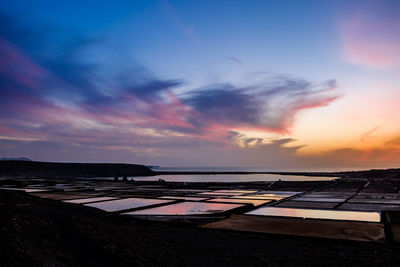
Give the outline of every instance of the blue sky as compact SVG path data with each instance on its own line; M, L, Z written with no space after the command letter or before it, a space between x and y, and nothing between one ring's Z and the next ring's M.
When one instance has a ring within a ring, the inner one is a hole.
M338 6L337 2L326 1L322 4L318 1L253 1L249 3L241 1L118 1L114 5L107 1L28 1L15 1L7 4L5 9L10 15L19 17L27 23L62 31L64 35L81 35L96 38L103 38L117 46L145 65L157 69L166 75L182 75L183 71L206 77L213 74L207 72L206 68L213 69L217 65L229 65L225 61L233 57L237 58L245 65L249 72L269 70L280 73L291 73L305 67L304 73L317 72L319 64L327 64L335 57L326 52L333 50L338 37L334 23L335 10Z

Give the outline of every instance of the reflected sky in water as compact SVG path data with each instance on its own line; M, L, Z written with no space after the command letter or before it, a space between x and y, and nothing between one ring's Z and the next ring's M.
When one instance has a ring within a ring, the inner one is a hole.
M7 190L19 191L23 191L28 193L41 192L50 191L47 189L40 189L32 188L34 189L26 188L17 188L5 187L1 187L0 189Z
M347 199L345 198L326 198L308 197L299 197L292 200L297 201L301 201L322 202L343 202Z
M182 196L162 196L158 198L165 199L173 199L182 200L197 201L201 201L209 199L207 198L198 197Z
M154 208L142 210L135 211L123 213L129 215L198 215L218 213L243 206L239 204L211 203L199 202L180 202L182 203L173 204Z
M123 199L108 201L100 202L85 204L85 206L87 206L97 208L106 211L111 212L129 209L132 209L147 206L159 204L164 204L166 203L173 202L173 200L154 199L138 198L125 198L127 199Z
M259 174L220 174L215 175L160 175L148 177L132 177L136 180L141 181L150 181L155 180L162 179L166 181L191 182L240 182L263 181L276 181L280 180L285 181L329 181L335 179L335 177L302 176L290 175Z
M271 202L270 200L261 200L243 199L242 199L224 198L216 198L208 200L208 202L220 202L237 203L250 203L254 205L255 206L257 206Z
M83 198L85 199L79 198L81 199L65 200L64 202L72 203L77 204L83 204L93 202L98 202L103 201L117 199L114 197L93 197L91 198Z
M280 200L286 198L283 196L277 196L269 195L260 194L256 195L252 195L234 196L230 198L241 199L253 199L270 200Z
M379 212L371 212L349 211L328 210L308 209L285 208L269 207L262 207L246 213L246 214L251 215L273 216L292 217L302 218L319 219L344 220L355 221L380 222L381 218Z
M213 190L215 191L203 192L198 194L205 195L225 195L229 196L231 195L235 196L236 195L241 195L249 193L257 192L258 191L250 190Z

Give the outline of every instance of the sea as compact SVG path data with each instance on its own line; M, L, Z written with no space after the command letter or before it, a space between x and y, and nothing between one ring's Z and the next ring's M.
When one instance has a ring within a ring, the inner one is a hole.
M329 177L323 176L313 176L291 175L265 174L189 174L174 174L172 175L142 176L143 177L130 177L127 179L132 179L138 181L157 181L160 179L167 181L186 182L248 182L271 181L327 181L339 178L334 176ZM151 166L151 170L158 171L183 172L335 172L353 170L362 170L359 168L321 168L309 169L277 168L255 167L165 167ZM107 177L105 179L112 179L114 177Z

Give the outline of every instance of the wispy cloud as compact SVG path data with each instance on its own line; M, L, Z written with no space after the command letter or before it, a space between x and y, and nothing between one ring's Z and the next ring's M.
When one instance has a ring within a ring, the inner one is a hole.
M300 111L304 109L320 107L327 105L341 96L335 92L328 92L336 89L336 82L332 80L319 84L313 84L304 80L285 77L271 77L265 82L245 87L236 87L229 84L217 84L191 91L183 96L183 101L200 114L195 118L197 124L201 125L203 121L220 123L246 129L257 129L274 132L285 133L289 132L293 124L295 115Z
M398 136L394 138L389 140L385 143L386 146L391 147L400 148L400 136Z
M193 35L195 31L193 27L183 21L177 13L176 11L170 3L166 0L160 0L161 6L165 15L183 35L184 35L188 37L194 36Z
M228 57L227 59L236 64L242 67L243 67L243 63L242 62L238 57L232 56L233 57Z
M358 1L353 13L343 16L341 23L341 32L343 43L344 51L348 61L352 63L361 64L372 67L381 68L391 68L400 66L400 34L399 30L400 24L400 19L398 15L400 11L400 5L398 1Z
M43 40L52 39L53 30L30 27L26 31L22 23L12 20L7 20L7 25L2 24L0 30L0 96L0 134L2 140L14 141L13 146L18 145L17 141L34 142L33 148L48 144L52 147L73 145L75 149L110 150L125 149L131 151L154 151L158 148L177 146L185 147L230 144L232 140L232 130L253 130L288 134L293 126L296 114L302 110L326 106L341 96L336 91L336 80L330 80L319 84L288 76L270 76L263 81L240 86L228 83L212 84L176 93L186 83L180 79L163 79L152 73L147 68L124 56L116 56L108 51L114 48L104 45L105 39L76 37L58 39L54 41L55 47L50 54ZM262 146L262 139L251 137L241 141L245 147ZM113 55L100 62L96 61L89 55L92 51ZM27 39L22 38L25 32L29 33ZM7 19L0 15L0 21ZM274 145L281 146L281 142Z
M367 131L362 134L361 133L360 140L360 141L365 142L366 142L372 139L376 138L377 137L372 134L376 133L379 129L381 127L377 126Z

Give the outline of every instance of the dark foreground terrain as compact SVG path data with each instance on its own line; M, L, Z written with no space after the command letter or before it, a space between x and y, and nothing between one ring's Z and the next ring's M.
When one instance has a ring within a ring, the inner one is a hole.
M0 190L0 266L246 266L306 266L317 265L340 266L374 265L387 266L398 266L400 259L400 245L384 243L360 242L250 233L225 231L197 228L189 224L185 225L137 220L131 217L112 215L100 211L47 199L40 199L22 192Z

